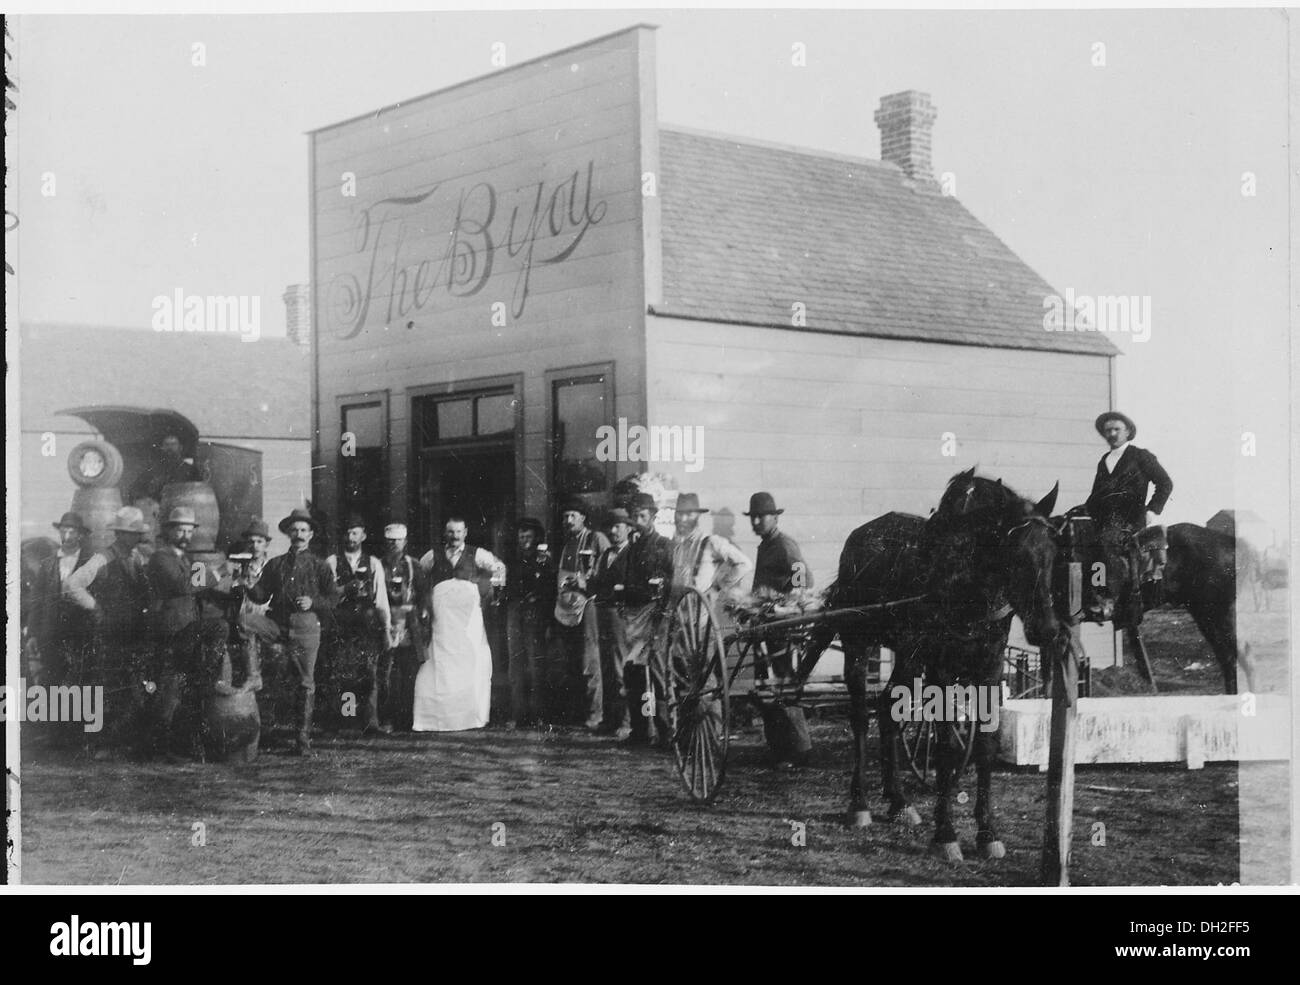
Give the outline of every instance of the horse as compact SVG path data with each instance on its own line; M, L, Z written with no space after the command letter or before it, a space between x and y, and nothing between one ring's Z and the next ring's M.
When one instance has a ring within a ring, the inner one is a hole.
M1224 678L1225 694L1237 694L1237 668L1242 670L1248 690L1254 691L1254 665L1249 644L1239 646L1236 628L1236 604L1239 573L1244 581L1254 553L1229 534L1190 523L1178 523L1167 528L1168 558L1164 574L1163 602L1180 606L1187 611L1214 652ZM1128 639L1135 649L1141 645L1140 629L1127 626Z
M978 513L963 513L953 501L954 489L964 489L974 471L954 476L945 495L948 506L929 519L894 512L865 523L850 534L841 553L837 578L827 593L827 608L862 606L923 597L840 626L839 633L843 649L855 756L850 785L849 823L862 828L872 823L863 776L869 720L870 648L886 644L897 654L888 685L878 696L882 788L891 822L919 826L920 816L907 800L898 781L901 731L898 713L920 700L909 688L923 674L928 687L982 689L996 701L999 694L1005 648L1013 610L1021 614L1030 640L1068 640L1068 630L1054 607L1050 590L1056 547L1046 519L1055 503L1056 490L1036 505L1002 489L996 534L962 521L963 516L988 516L982 504ZM977 850L985 858L1003 858L1006 850L995 828L991 776L997 748L996 725L979 721L970 729L977 774ZM952 821L950 798L960 763L955 725L938 729L935 823L931 852L954 863L963 857ZM809 670L836 630L824 626L811 639ZM1008 582L1001 576L1002 560L1015 558L1017 572L1034 574Z

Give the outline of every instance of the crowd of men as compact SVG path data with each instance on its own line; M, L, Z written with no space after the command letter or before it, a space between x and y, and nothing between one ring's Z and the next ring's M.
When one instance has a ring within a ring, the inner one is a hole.
M754 590L781 592L812 585L797 544L777 528L781 511L769 493L754 494L748 515L760 541L756 567L729 539L699 529L704 508L694 493L678 495L671 539L654 529L660 508L652 496L640 492L606 514L602 530L591 527L592 507L576 496L561 505L562 539L556 550L547 543L544 525L533 517L519 521L510 566L486 549L467 544L464 517L447 518L440 546L417 558L408 552L407 527L397 522L384 527L384 551L370 555L366 520L353 516L345 522L340 551L323 558L309 549L321 526L311 512L296 509L278 525L290 542L287 552L270 558L270 529L258 520L241 533L244 551L215 566L197 561L187 552L197 523L193 510L178 506L161 519L158 545L147 549L148 526L139 508L123 507L110 525L115 542L100 553L90 551L88 527L77 513L65 513L55 524L61 544L36 575L25 624L34 658L28 674L47 684L100 684L119 698L106 711L119 719L100 748L124 745L143 757L179 758L187 747L174 728L182 702L212 682L229 651L243 655L243 688L259 691L267 658L276 657L294 687L294 752L310 757L318 659L324 645L347 653L364 671L360 723L365 734L390 733L411 727L411 685L420 664L429 657L432 588L451 577L476 583L482 608L504 616L510 707L496 712L511 728L567 723L638 745L667 742L665 646L669 603L690 585L714 601L735 594L752 570ZM581 708L565 705L565 681L556 684L555 667L575 685Z
M45 684L98 684L120 699L104 709L142 756L176 756L174 720L190 679L204 687L232 650L243 654L244 689L260 690L265 656L277 653L293 684L295 752L310 757L318 659L324 640L364 668L362 730L369 735L411 727L411 683L420 664L429 657L432 587L453 577L477 584L481 608L505 614L510 706L495 715L516 727L569 723L637 745L669 743L666 641L668 607L690 587L713 603L736 595L751 572L753 593L781 596L814 586L797 543L778 528L782 511L769 492L754 493L746 514L759 541L755 564L729 539L700 529L704 508L694 492L677 495L672 538L656 531L659 503L643 491L618 502L599 530L592 527L592 508L578 496L561 502L562 539L557 551L548 544L543 523L530 517L519 521L510 566L484 548L468 544L464 517L447 517L440 546L416 558L408 552L407 527L397 522L384 527L382 556L369 554L365 519L347 519L340 551L323 559L310 549L321 528L309 510L295 510L278 525L290 542L286 553L269 558L270 530L258 521L242 532L247 551L216 567L197 562L187 551L197 523L193 510L177 506L161 521L159 544L149 553L142 547L149 530L139 508L123 507L110 525L115 542L100 554L91 551L86 523L71 511L56 521L60 547L38 568L24 610L24 628L34 653L28 674ZM1173 484L1150 452L1130 445L1137 426L1123 414L1108 412L1095 425L1112 449L1100 461L1087 509L1099 521L1112 595L1106 602L1120 624L1137 625L1142 601L1126 587L1136 583L1133 534L1163 508ZM557 707L550 670L557 664L578 684L581 708ZM774 646L757 658L757 677L790 675L789 654ZM172 454L153 482L179 473Z

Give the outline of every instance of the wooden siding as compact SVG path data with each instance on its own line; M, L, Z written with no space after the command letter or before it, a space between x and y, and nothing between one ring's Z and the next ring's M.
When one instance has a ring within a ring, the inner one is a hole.
M644 231L641 218L641 173L657 168L657 145L639 139L648 105L653 126L654 67L651 31L639 27L312 134L313 290L318 434L316 500L333 513L340 428L334 401L339 394L389 391L390 474L394 515L409 515L410 390L522 373L523 461L516 461L521 510L541 516L549 511L546 371L596 363L614 363L616 415L644 415ZM343 173L356 175L356 197L342 195ZM493 304L505 307L505 325L493 323Z
M683 463L655 463L651 469L673 473L682 489L700 492L704 505L736 514L736 543L753 558L758 543L742 514L753 491L769 490L783 509L782 527L799 541L819 586L833 578L844 537L860 523L892 509L927 514L954 473L974 465L1025 495L1039 497L1059 478L1062 508L1085 499L1103 445L1092 427L1095 416L1110 405L1110 358L1099 356L856 337L653 317L647 323L647 424L704 427L702 470L688 474ZM942 455L945 431L956 435L956 456Z

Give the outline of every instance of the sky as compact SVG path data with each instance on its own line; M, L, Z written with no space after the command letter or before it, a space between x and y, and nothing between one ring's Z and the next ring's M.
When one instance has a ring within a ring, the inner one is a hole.
M153 297L174 293L261 295L265 335L282 332L284 286L310 280L306 131L494 70L494 44L511 65L637 23L657 24L658 102L661 122L876 159L880 141L872 116L882 95L913 87L929 93L935 106L934 167L953 176L957 197L1060 293L1150 297L1150 339L1118 336L1117 405L1140 424L1137 444L1155 451L1176 482L1164 520L1203 522L1220 508L1253 509L1286 536L1290 435L1288 119L1288 22L1279 10L958 12L585 10L482 13L19 18L17 22L17 213L17 295L21 321L149 327ZM794 44L804 45L806 65L791 64ZM192 65L195 43L203 44L205 65Z

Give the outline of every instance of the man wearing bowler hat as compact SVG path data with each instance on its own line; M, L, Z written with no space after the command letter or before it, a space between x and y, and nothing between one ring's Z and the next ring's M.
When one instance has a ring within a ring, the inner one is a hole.
M79 661L78 655L90 643L90 626L78 607L65 597L65 584L75 572L90 562L94 555L90 542L90 532L79 513L68 511L53 525L59 536L58 551L43 561L32 584L32 602L28 618L29 634L35 639L40 659L40 683L47 685L62 684Z
M326 562L309 551L309 546L320 527L308 510L299 508L280 522L279 529L289 537L289 550L267 562L257 583L244 586L247 597L256 603L270 603L268 613L279 629L281 642L286 644L289 665L297 677L296 707L297 755L312 758L311 733L315 693L314 673L321 640L321 615L334 609L341 594L333 573ZM249 633L249 646L257 646L257 635Z
M752 530L760 539L757 553L752 587L755 593L772 593L783 597L792 591L812 588L812 577L802 557L801 551L796 541L778 528L779 516L785 511L776 506L774 498L770 492L757 492L751 496L749 509L745 514L750 520ZM771 646L765 648L771 651L778 676L788 677L791 672L788 647ZM760 680L766 676L766 660L756 661L755 674Z
M1136 436L1136 426L1129 416L1110 410L1096 418L1095 427L1111 448L1099 461L1091 493L1086 503L1087 512L1098 524L1099 536L1107 571L1106 586L1099 586L1101 597L1115 600L1115 625L1136 628L1142 620L1142 604L1138 578L1140 569L1135 535L1147 526L1148 513L1160 515L1173 489L1170 477L1151 452L1130 444ZM1148 501L1148 488L1152 485L1154 489Z
M623 670L628 648L625 622L615 601L616 590L625 582L627 558L633 526L629 512L621 506L610 511L606 524L612 544L597 559L591 582L598 616L604 696L604 719L600 727L601 733L626 737L623 722L626 695Z
M658 505L652 495L642 492L635 495L629 503L637 534L627 549L623 572L623 589L613 591L625 625L627 648L624 672L630 735L626 741L631 745L650 744L650 724L655 723L659 744L666 746L671 740L671 728L667 700L667 608L673 574L672 542L655 529Z

